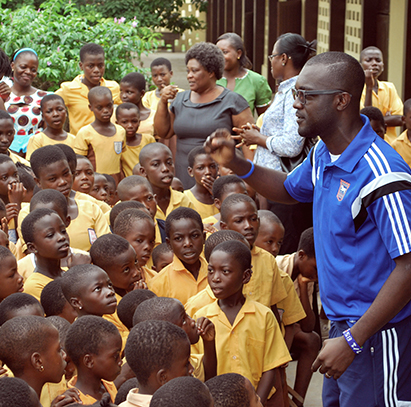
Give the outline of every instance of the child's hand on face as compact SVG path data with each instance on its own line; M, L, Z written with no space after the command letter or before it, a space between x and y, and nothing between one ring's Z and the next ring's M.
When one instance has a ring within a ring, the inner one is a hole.
M8 221L9 221L14 218L18 217L18 216L20 209L20 205L17 203L10 203L6 205L6 216Z
M90 255L79 253L70 253L67 258L67 267L70 268L76 265L89 264L91 264L91 259Z
M297 279L299 286L303 284L307 284L311 282L316 282L317 280L317 278L311 278L305 277L301 274L299 274L297 278Z
M16 182L18 183L13 183L8 185L8 192L9 202L12 203L16 203L20 205L24 198L24 196L27 191L26 189L21 182Z
M213 233L217 231L219 231L212 225L214 224L208 223L206 224L204 224L204 231L208 233Z
M140 279L142 280L137 281L134 286L134 289L132 290L141 289L148 289L147 283L143 280L145 279Z
M368 69L364 71L365 75L365 83L367 88L372 88L374 87L375 79L373 75L373 70L369 69Z
M215 328L214 324L207 318L205 317L201 317L197 319L196 323L199 335L202 337L203 341L205 341L209 342L215 340Z
M83 404L83 403L80 399L79 393L77 389L75 388L71 388L67 390L62 394L56 397L52 402L50 407L61 407L75 403Z
M206 175L208 176L203 176L201 180L201 184L206 188L208 192L212 195L212 189L215 179L215 178L210 175Z
M7 235L8 235L8 221L7 217L3 217L1 220L1 225L0 227L3 232ZM6 208L7 210L7 207Z

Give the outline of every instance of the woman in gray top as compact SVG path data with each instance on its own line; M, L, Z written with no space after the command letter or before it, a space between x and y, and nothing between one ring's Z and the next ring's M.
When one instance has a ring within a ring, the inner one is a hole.
M187 157L192 148L203 144L206 138L214 131L219 128L225 128L231 131L232 127L239 127L244 124L255 122L247 101L241 96L215 83L221 78L224 70L225 60L221 51L215 44L203 42L193 46L186 54L185 61L187 68L187 78L190 90L177 93L177 87L172 85L164 87L154 120L154 125L156 132L160 138L170 138L173 134L177 134L177 150L175 167L176 171L176 176L182 180L185 189L191 188L194 184L194 180L187 173L188 162ZM174 99L169 108L168 103L170 99Z

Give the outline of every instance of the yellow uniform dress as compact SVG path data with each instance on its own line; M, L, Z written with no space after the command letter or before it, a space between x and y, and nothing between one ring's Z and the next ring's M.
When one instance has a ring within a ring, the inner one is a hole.
M152 135L142 134L140 145L134 146L127 145L127 149L121 154L122 169L126 177L133 175L133 169L136 164L139 163L139 155L143 147L148 144L156 142L155 138Z
M395 87L393 83L389 82L382 81L378 81L378 95L372 90L372 106L378 108L382 113L384 117L388 111L392 115L403 115L403 104L401 98L399 97ZM390 144L397 138L396 127L391 126L387 127L387 131L385 136L385 140ZM361 98L360 109L364 107L366 87L364 86Z
M159 206L157 206L157 211L155 217L157 219L165 220L168 215L175 209L179 207L187 207L195 209L193 204L189 198L181 192L173 190L170 186L170 192L171 192L169 204L167 208L166 213L163 212Z
M202 219L203 220L203 224L209 224L213 225L219 222L219 220L213 215L214 216L210 216L206 218Z
M140 126L139 124L138 132L142 134L154 136L154 118L156 111L151 109L151 111L147 119L140 121Z
M78 154L85 156L90 160L96 172L101 173L112 175L119 183L121 170L121 154L126 150L125 137L125 131L123 127L116 125L116 131L115 136L107 137L97 132L90 124L80 129L77 134L74 145L74 151Z
M278 311L281 319L281 328L284 334L284 326L291 325L305 318L306 314L297 294L290 276L281 270L280 274L285 288L288 296L277 304Z
M250 280L243 288L243 294L251 300L256 301L268 307L279 303L279 302L287 297L287 293L282 282L281 275L274 256L260 247L254 246L251 251L252 257L252 275Z
M178 257L174 254L173 262L160 271L148 284L148 288L154 292L157 296L166 297L171 297L180 300L182 304L185 304L189 298L206 288L207 284L208 265L204 258L200 256L200 260L201 264L197 280L193 276L184 266Z
M214 295L212 290L208 284L207 287L195 295L188 299L188 300L184 306L186 311L188 315L192 317L197 311L205 306L210 304L217 300Z
M38 272L35 272L30 275L27 279L24 284L24 292L33 296L40 302L40 298L41 294L43 288L50 282L54 280Z
M391 143L391 145L402 157L411 168L411 143L409 139L407 134L409 130L405 130L396 140Z
M289 255L277 256L276 261L280 269L285 272L291 277L292 275L294 264L296 253ZM309 282L307 286L307 291L309 300L312 308L312 304L314 288L314 282ZM297 278L293 283L298 296L300 299L300 291Z
M120 404L119 407L149 407L150 405L151 400L153 396L151 395L140 394L138 388L135 388L130 390L125 401Z
M195 314L194 318L206 317L214 323L216 333L217 375L228 373L238 373L248 378L256 389L263 373L289 362L291 358L281 332L280 328L274 315L270 309L261 304L246 298L245 302L236 317L232 326L219 306L217 301L202 308Z
M95 203L102 210L103 214L105 214L111 210L111 207L106 202L99 200L95 198L90 195L77 191L75 191L74 199L82 199L90 201Z
M122 338L122 350L124 350L125 346L129 333L129 331L121 321L118 316L117 311L116 311L112 314L105 314L104 313L103 318L110 322L114 324L118 330ZM116 293L115 294L118 305L120 301L121 301L122 297Z
M156 94L157 89L153 90L148 92L147 91L143 97L142 102L144 106L152 110L157 110L158 102L159 104L160 99ZM178 92L182 92L185 90L183 89L178 88Z
M150 268L146 266L142 266L142 269L144 273L144 277L146 282L150 281L153 278L157 275L158 275L158 273Z
M49 407L54 399L58 396L62 394L68 389L68 385L66 380L64 376L63 376L61 381L58 383L49 383L51 382L45 383L45 384L42 389L40 397L40 402L43 407Z
M67 230L70 240L70 246L74 248L86 251L89 251L92 243L99 237L105 234L111 233L107 222L100 208L90 200L79 199L75 197L75 201L78 207L78 216L72 220ZM19 214L18 221L19 229L23 220L29 212L29 206L25 205L21 210ZM23 253L26 249L26 246L21 234L21 229L18 230L21 242Z
M194 195L191 190L185 190L184 193L190 200L194 206L194 208L200 215L203 221L207 218L216 214L220 212L219 211L215 206L214 204L205 204L199 201Z
M117 394L117 389L113 382L109 382L105 380L102 379L101 381L103 385L109 394L110 394L111 400L114 403L115 398ZM89 395L83 394L80 390L76 389L79 391L79 397L83 404L84 405L89 405L93 404L98 401ZM77 380L77 376L74 376L68 383L68 388L72 388L75 387Z
M36 267L36 258L34 253L29 253L28 255L18 260L17 265L18 271L19 273L23 278L25 282L29 276L33 273ZM82 250L70 248L71 252L74 253L78 253L82 254L89 255L87 252ZM64 271L68 271L68 267L64 266L63 263L66 258L61 260L62 264L61 263L61 267Z
M16 154L10 150L8 150L8 155L16 165L17 162L19 162L25 165L30 167L30 165L29 161L22 157L17 154Z
M41 132L30 137L27 148L26 159L30 160L32 153L36 150L47 145L65 144L73 148L75 136L67 132L67 138L64 140L55 140L49 137L45 133Z
M82 83L83 75L78 75L73 81L61 83L60 88L55 93L62 97L69 112L70 132L75 135L83 127L93 122L94 120L94 115L88 107L89 104L88 97L89 90L87 86ZM111 90L113 98L115 104L121 104L120 93L118 82L106 80L102 78L99 85L107 87Z

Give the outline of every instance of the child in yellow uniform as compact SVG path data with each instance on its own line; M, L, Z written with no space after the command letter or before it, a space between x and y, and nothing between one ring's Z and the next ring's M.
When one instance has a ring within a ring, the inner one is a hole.
M91 404L101 399L105 392L109 393L113 403L117 392L113 380L120 374L122 362L121 355L122 343L120 334L113 324L97 316L88 315L78 319L72 324L68 330L65 342L65 350L77 369L77 375L72 378L68 384L69 388L74 386L79 392L79 397L84 405Z
M207 239L205 243L204 250L204 254L205 258L208 262L213 249L219 244L228 241L237 240L243 243L249 247L249 243L248 242L241 233L231 230L220 230L210 235ZM189 299L185 305L185 308L189 316L193 316L198 310L207 305L212 303L217 300L208 284L207 287L203 290Z
M132 72L123 77L120 83L120 96L123 103L131 103L137 106L140 116L139 132L147 135L154 136L154 128L153 124L155 113L155 111L143 105L142 100L145 93L146 86L146 82L143 74L135 72Z
M26 216L21 226L22 234L27 246L28 250L36 254L36 268L33 274L29 276L25 283L25 292L32 295L40 301L41 292L45 285L56 278L62 276L63 272L60 265L60 260L68 255L70 247L70 243L65 224L57 213L52 210L43 208L35 210Z
M78 76L71 82L62 82L61 87L55 92L62 97L68 109L70 124L70 132L75 135L83 127L91 123L95 119L92 113L88 108L88 94L91 89L97 86L107 87L113 94L114 103L121 104L120 95L120 91L118 83L114 81L108 81L103 78L105 70L105 62L104 49L99 45L90 43L83 46L80 50L80 68L84 73Z
M194 178L196 183L191 189L184 191L193 204L195 209L200 215L202 219L205 219L216 214L220 211L214 204L214 199L212 193L212 188L218 172L218 165L205 151L203 147L199 146L191 150L188 156L188 160L189 166L187 170L190 176Z
M214 323L216 331L217 363L217 375L232 372L241 374L249 379L255 388L263 404L272 396L272 385L277 389L276 397L282 397L282 386L277 368L291 360L290 356L275 317L269 308L243 295L243 285L247 284L251 277L251 253L245 244L237 241L231 241L218 244L211 254L208 270L208 281L217 301L200 309L195 315L195 319L201 316L208 318Z
M203 248L205 238L201 218L197 212L190 208L177 208L166 218L166 228L167 242L172 247L174 254L174 259L172 263L166 267L149 282L148 287L159 296L171 297L180 300L184 305L189 298L196 294L207 286L207 264L205 260L201 255Z
M380 109L384 117L387 129L385 140L391 144L397 138L396 127L402 125L401 117L403 109L402 101L397 92L393 83L378 80L384 69L383 56L381 50L374 46L370 46L362 50L360 56L360 62L364 70L365 76L365 84L361 98L361 108L368 106L374 106Z
M11 252L7 247L0 246L0 302L2 301L10 295L14 293L23 291L23 280L22 276L18 272L17 267L17 263L15 258Z
M55 94L51 94L44 97L40 105L43 119L47 127L41 132L34 135L29 139L27 148L26 159L29 160L33 151L46 145L61 144L66 144L72 147L76 136L66 132L63 128L65 124L67 116L66 106L62 97Z
M140 155L140 173L147 178L151 185L157 201L157 211L156 218L164 220L173 210L179 207L184 207L195 208L187 196L180 192L171 189L171 185L174 175L174 164L172 154L169 148L160 143L152 143L142 148Z
M148 407L153 394L163 385L174 378L182 376L190 376L194 370L190 362L190 343L186 334L183 329L167 321L144 321L135 326L131 331L125 349L125 356L130 367L137 379L139 387L131 389L127 396L127 400L120 405L123 407L132 407L141 406Z
M144 321L151 320L158 320L170 322L182 328L186 333L192 346L199 342L201 336L205 351L201 354L192 354L191 363L194 368L193 376L203 381L215 376L217 367L215 343L215 331L213 323L206 318L202 317L195 321L187 314L181 302L173 298L161 297L155 297L141 303L136 309L133 319L133 325L137 325Z
M118 184L121 178L121 153L126 150L125 139L125 130L120 126L113 124L110 120L113 113L113 101L111 92L108 88L102 87L95 87L88 93L89 105L89 109L93 112L95 119L91 124L81 128L76 136L74 147L76 153L87 157L93 165L95 171L101 173L106 173L113 176Z
M404 102L404 107L402 119L403 123L406 128L404 132L392 143L392 147L402 156L409 166L411 166L411 99L409 99Z
M213 226L216 230L220 230L220 212L221 206L224 201L229 195L242 193L247 195L247 188L245 182L235 175L227 175L218 177L213 184L212 190L212 194L214 198L214 206L218 209L218 213L217 213L212 216L203 219L203 223L206 225L208 224Z
M112 232L126 239L135 250L138 262L138 265L142 270L144 274L144 280L146 283L158 274L153 270L146 266L151 258L151 254L155 244L155 229L153 220L146 212L138 209L131 208L123 211L116 218Z
M255 203L248 195L240 194L234 194L227 197L224 201L221 207L221 225L222 229L229 229L237 231L243 235L247 240L251 248L253 271L250 281L244 288L244 294L248 298L261 303L268 307L270 307L279 320L276 304L282 300L287 296L275 258L271 254L255 245L255 241L258 235L260 224L257 208Z
M72 247L86 251L90 249L92 243L100 236L111 232L101 210L93 201L80 198L77 195L72 189L73 177L66 156L58 146L53 146L49 145L36 150L31 157L31 163L37 184L42 189L54 189L59 191L66 197L68 205L68 216L70 216L71 222L68 228ZM30 210L28 206L19 212L19 225Z
M173 252L170 246L166 243L161 243L161 244L157 246L153 249L152 256L152 260L153 264L152 269L156 271L157 273L159 272L168 265L172 263L173 259Z
M103 269L108 275L114 287L117 304L127 292L131 291L136 287L136 283L142 278L140 270L138 268L137 257L135 251L128 241L120 236L114 234L110 234L99 237L91 248L90 253L93 264ZM113 323L118 329L123 339L123 346L125 344L129 331L121 322L116 312L113 314L103 316L109 321Z
M121 155L122 167L125 176L127 177L133 175L133 169L138 162L139 164L139 157L141 149L148 144L156 142L155 138L149 134L138 133L140 125L140 113L138 107L132 103L123 103L116 108L116 124L117 124L123 127L126 133L126 140L127 150Z

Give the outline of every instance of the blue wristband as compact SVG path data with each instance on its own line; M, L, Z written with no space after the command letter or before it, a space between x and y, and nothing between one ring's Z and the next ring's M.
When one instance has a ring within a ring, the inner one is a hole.
M350 328L343 332L343 335L348 344L354 353L357 354L361 353L363 349L363 347L359 346L354 339L351 334Z
M239 178L242 179L246 179L252 175L255 169L255 165L254 165L253 161L252 161L248 159L247 160L250 164L251 162L251 167L248 173L242 176L238 175Z

